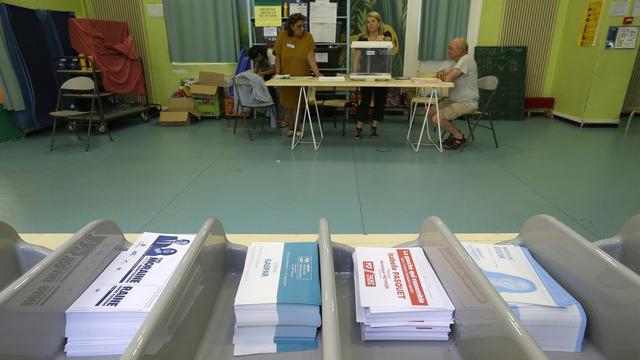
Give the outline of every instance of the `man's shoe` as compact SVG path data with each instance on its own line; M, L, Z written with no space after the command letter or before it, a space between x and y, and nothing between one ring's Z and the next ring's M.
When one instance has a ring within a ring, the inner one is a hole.
M443 147L448 150L455 150L460 148L466 144L466 139L462 133L462 138L459 139L452 136L451 135L452 140L450 142L444 143L443 142Z

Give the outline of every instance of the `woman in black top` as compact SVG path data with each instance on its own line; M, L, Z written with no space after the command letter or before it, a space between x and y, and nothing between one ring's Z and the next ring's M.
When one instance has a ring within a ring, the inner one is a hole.
M368 119L370 103L373 95L374 101L374 109L370 134L371 138L378 138L379 136L377 131L379 122L384 121L384 111L388 89L385 87L364 87L360 89L361 93L361 100L357 110L357 126L354 132L353 138L360 141L362 134L362 129L364 124ZM396 54L398 50L397 39L395 39L389 27L383 23L380 15L377 11L368 12L363 33L358 37L358 41L392 41L393 45L390 53ZM355 55L354 62L356 65L359 61L359 54Z

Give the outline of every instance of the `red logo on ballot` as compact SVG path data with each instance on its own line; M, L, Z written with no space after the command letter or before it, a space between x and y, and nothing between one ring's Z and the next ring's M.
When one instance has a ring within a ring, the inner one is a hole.
M366 271L374 271L374 265L373 261L363 261L363 269Z
M374 265L373 261L362 261L364 272L365 286L368 287L375 287L376 285L374 266Z
M368 287L374 287L376 286L375 275L373 272L365 271L364 275L365 277L365 286Z

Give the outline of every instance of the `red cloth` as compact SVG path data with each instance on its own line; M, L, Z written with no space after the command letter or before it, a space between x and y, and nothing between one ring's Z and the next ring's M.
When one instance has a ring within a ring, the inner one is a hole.
M96 68L102 70L102 78L103 86L106 91L124 94L129 93L146 94L142 67L135 46L133 37L129 31L128 24L124 22L91 19L69 18L69 25L70 38L72 47L79 53L93 56Z

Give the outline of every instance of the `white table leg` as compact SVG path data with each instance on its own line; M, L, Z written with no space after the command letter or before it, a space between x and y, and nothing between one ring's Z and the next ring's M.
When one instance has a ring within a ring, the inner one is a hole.
M407 133L407 141L415 152L419 151L421 145L423 145L422 141L426 127L427 132L427 136L430 141L430 144L423 144L426 145L433 145L441 152L443 151L442 142L442 136L441 131L439 110L438 99L438 95L437 91L434 87L431 92L431 99L428 103L424 117L419 137L416 143L412 142L410 137L414 121L415 113L417 110L417 106L413 109L409 125L409 129ZM437 144L431 137L428 124L429 120L428 116L431 106L432 100L435 100L436 112L436 116L438 120L437 128L438 134Z
M305 108L301 129L302 135L299 139L296 135L297 131L298 118L296 116L296 124L294 128L294 134L292 142L292 151L296 148L298 144L313 144L315 151L318 151L323 140L323 130L321 124L319 112L317 104L314 104L316 115L318 130L319 134L319 138L316 137L316 134L314 129L313 120L309 106L308 91L310 87L300 87L300 95L298 105L298 110L300 106L302 98L304 98ZM302 141L307 121L308 119L312 140L311 142Z
M296 135L298 126L299 112L301 104L301 101L303 97L303 87L300 87L299 93L298 106L297 104L296 115L294 125L294 132L292 137L291 150L295 150L300 141L300 139L296 139ZM303 121L303 130L304 128L304 119Z

